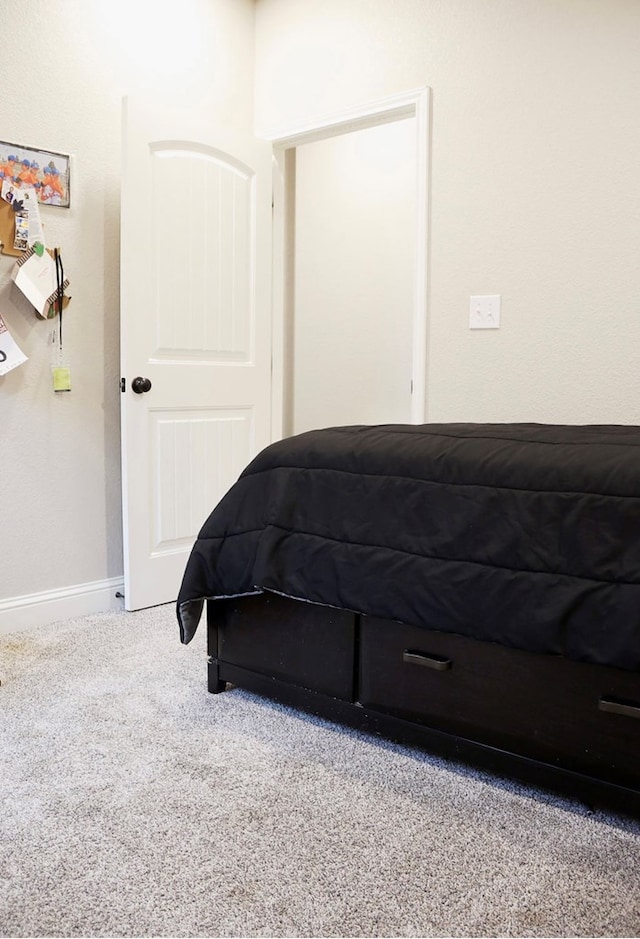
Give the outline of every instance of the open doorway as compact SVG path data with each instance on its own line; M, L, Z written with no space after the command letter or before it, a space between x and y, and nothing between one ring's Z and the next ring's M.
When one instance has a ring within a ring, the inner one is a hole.
M310 127L273 139L276 162L274 193L274 439L321 426L354 423L421 422L426 420L428 183L430 122L428 89L421 89L322 121Z
M413 279L415 243L414 221L416 192L415 141L415 117L367 128L299 146L296 150L294 251L295 267L292 342L292 381L287 385L292 433L332 425L411 422L412 333Z

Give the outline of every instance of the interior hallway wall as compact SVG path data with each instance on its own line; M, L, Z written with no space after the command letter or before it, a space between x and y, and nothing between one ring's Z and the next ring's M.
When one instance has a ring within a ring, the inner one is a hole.
M0 579L0 630L38 619L37 597L87 591L88 605L104 596L116 605L113 583L122 577L119 409L119 220L122 95L147 93L159 96L183 87L185 109L203 109L225 123L251 126L253 115L254 6L251 0L183 0L179 5L137 0L55 0L24 0L19 4L0 5L0 30L3 37L0 109L0 139L72 154L71 208L42 207L48 245L61 247L72 300L63 318L64 357L72 373L72 393L53 395L51 379L50 323L39 320L9 280L14 261L0 254L0 312L29 361L0 379L0 530L3 546ZM15 610L16 600L33 602L23 617ZM43 616L58 608L49 604Z
M277 136L359 104L425 85L433 89L428 410L429 420L640 423L640 120L640 2L632 0L256 0L256 125L259 132ZM468 330L469 296L477 294L502 295L502 327L498 330Z
M411 392L416 196L416 120L404 119L296 147L295 290L293 336L293 381L284 393L292 395L293 433L298 433L318 427L379 422L411 422Z

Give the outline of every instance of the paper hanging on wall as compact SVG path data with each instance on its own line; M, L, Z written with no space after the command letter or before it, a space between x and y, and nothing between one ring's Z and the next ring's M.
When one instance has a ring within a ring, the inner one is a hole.
M45 244L44 228L40 214L38 196L34 187L19 188L10 178L2 181L0 204L0 235L1 249L3 253L19 256L29 247L36 243Z
M19 212L15 214L15 230L13 248L25 251L29 245L29 217L27 212Z
M46 249L41 253L36 252L32 246L15 264L12 278L17 286L42 318L50 318L56 314L58 308L54 303L57 298L56 266L54 260ZM64 291L69 285L69 281L66 277L63 286Z
M0 376L3 375L27 361L27 357L18 346L14 339L10 334L1 315L0 316Z
M20 197L27 212L28 220L28 231L27 236L28 246L30 247L37 243L45 245L44 229L41 218L37 194L35 188L30 187L21 190Z

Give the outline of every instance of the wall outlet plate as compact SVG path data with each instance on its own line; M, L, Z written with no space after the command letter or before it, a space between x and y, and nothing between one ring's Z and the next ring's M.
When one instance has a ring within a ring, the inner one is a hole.
M469 328L474 329L491 329L500 327L500 319L501 295L482 295L480 296L471 296L469 307Z

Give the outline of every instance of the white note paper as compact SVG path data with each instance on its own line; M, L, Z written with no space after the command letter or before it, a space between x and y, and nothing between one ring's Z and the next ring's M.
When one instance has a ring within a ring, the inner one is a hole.
M1 315L0 316L0 376L3 375L27 361L27 358L17 344L10 334Z
M34 252L25 260L21 259L14 267L13 278L16 284L24 295L35 308L40 316L46 317L50 297L56 291L56 275L55 262L48 252L44 251L40 256Z

